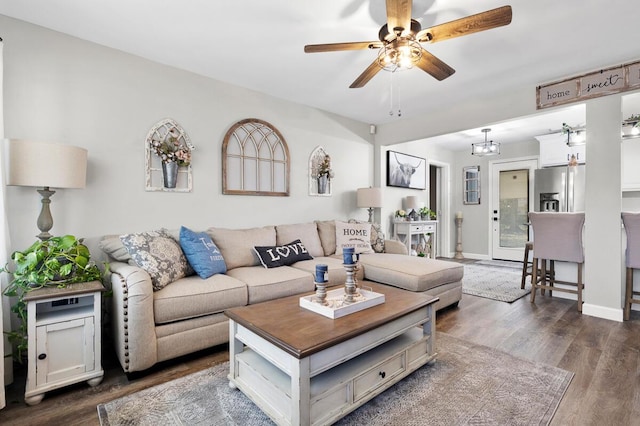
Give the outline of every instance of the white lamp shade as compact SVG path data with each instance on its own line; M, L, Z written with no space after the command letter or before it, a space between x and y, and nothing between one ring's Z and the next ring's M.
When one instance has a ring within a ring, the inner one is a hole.
M84 188L86 184L87 150L79 147L68 145L20 140L9 140L7 147L7 185L20 186L64 188Z
M368 188L361 188L357 189L357 207L362 208L382 208L382 192L380 188L374 188L370 187Z
M405 199L405 208L408 210L415 210L420 208L419 202L417 196L407 196Z

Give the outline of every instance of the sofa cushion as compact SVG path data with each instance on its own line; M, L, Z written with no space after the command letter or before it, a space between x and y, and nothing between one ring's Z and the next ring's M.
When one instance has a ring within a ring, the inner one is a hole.
M98 243L98 247L110 257L116 261L125 262L129 262L131 258L127 249L123 244L121 240L119 235L105 235Z
M256 246L254 249L262 265L266 268L271 268L289 265L299 261L314 259L313 258L299 239L297 239L287 244L275 246Z
M364 279L390 285L412 291L425 291L438 286L462 280L464 269L463 265L458 263L433 259L397 254L379 254L375 253L360 255L360 262L364 268Z
M261 266L257 267L242 267L229 270L227 274L243 282L247 285L248 297L248 304L254 304L260 302L313 291L315 287L312 274L300 270L289 266L285 266L277 268L265 269Z
M307 272L313 276L315 275L315 268L317 264L324 264L328 266L328 286L344 285L346 281L346 271L342 263L342 257L317 257L312 260L301 261L293 264L292 267ZM356 272L355 277L358 281L363 279L363 268L361 267Z
M185 277L158 291L154 292L154 317L156 325L222 312L226 309L233 307L246 305L248 299L246 286L243 282L223 274L216 274L204 280L196 276Z
M373 253L371 246L371 223L350 223L338 221L335 221L336 231L336 248L335 253L339 255L343 253L343 248L352 247L355 249L355 253Z
M336 250L336 232L335 223L334 219L329 221L315 221L318 230L318 234L324 251L324 256L329 256L334 254Z
M324 256L324 250L318 233L318 229L316 223L306 223L287 225L280 225L276 226L276 245L283 245L295 240L299 239L307 250L310 255L314 257Z
M253 249L256 246L272 246L276 245L276 234L275 227L271 226L257 228L241 229L208 228L207 232L212 238L214 242L220 250L225 261L228 270L239 267L254 266L259 265L260 262Z
M204 232L195 232L183 226L181 227L179 239L181 247L190 265L201 278L205 279L213 275L226 272L226 264L219 250L213 242L210 236Z
M120 236L121 241L126 248L135 264L146 271L150 276L154 290L159 290L171 283L185 276L190 272L190 268L181 248L174 238L165 229L160 230L129 234Z

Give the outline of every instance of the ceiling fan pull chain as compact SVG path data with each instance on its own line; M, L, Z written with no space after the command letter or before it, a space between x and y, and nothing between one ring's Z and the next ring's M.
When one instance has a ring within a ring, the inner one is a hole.
M394 73L389 73L390 77L390 92L389 101L390 99L389 107L390 105L389 111L389 115L392 116L393 116L393 97L394 93L393 89L394 77Z
M401 117L402 113L401 114L401 109L400 104L401 106L400 93L400 84L397 80L399 80L396 78L396 84L397 102L398 112L397 116L400 117Z

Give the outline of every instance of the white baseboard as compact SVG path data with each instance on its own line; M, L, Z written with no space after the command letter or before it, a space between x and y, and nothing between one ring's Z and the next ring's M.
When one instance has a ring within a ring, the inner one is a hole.
M583 314L591 316L605 319L619 322L623 322L623 308L611 308L595 305L584 303L582 309Z
M463 252L463 257L468 259L481 260L491 260L491 258L489 255L483 254L467 253ZM455 253L455 252L451 253L450 253L449 257L454 259Z

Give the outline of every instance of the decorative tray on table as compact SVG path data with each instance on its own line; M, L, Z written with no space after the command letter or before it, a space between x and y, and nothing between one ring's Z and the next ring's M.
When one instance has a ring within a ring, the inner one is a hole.
M334 319L378 305L385 302L385 295L360 288L357 289L353 302L345 302L345 287L340 287L326 292L325 304L318 303L316 294L301 297L299 304L300 306L329 318Z

